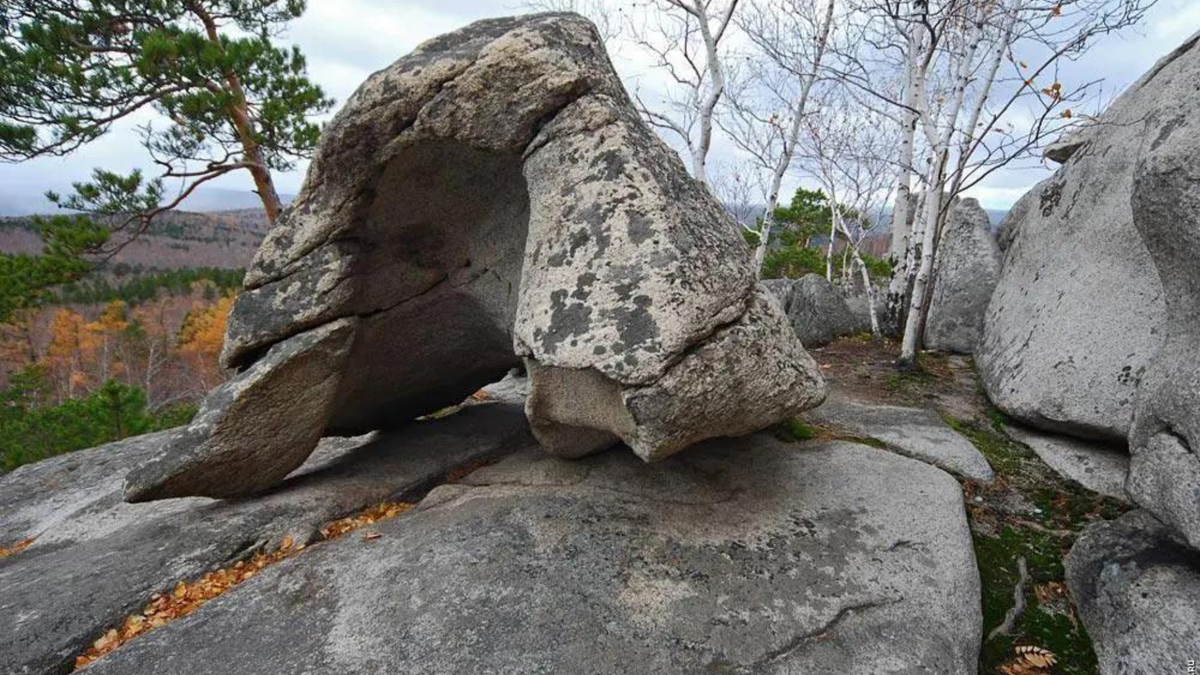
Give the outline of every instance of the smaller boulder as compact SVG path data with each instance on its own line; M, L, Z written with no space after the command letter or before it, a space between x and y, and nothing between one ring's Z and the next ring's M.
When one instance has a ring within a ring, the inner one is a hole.
M1102 674L1185 673L1188 660L1200 658L1200 568L1195 552L1188 549L1146 511L1133 511L1113 521L1095 523L1086 529L1066 558L1066 582L1093 643Z
M799 279L776 279L763 282L775 295L785 311L793 329L805 347L817 347L825 345L840 337L864 331L860 317L852 310L843 296L828 280L818 274L809 274Z
M925 342L929 349L966 354L973 353L982 335L984 320L991 297L1000 276L1002 254L987 214L975 198L958 201L950 211L936 260L935 281L925 329Z
M1054 471L1092 491L1125 502L1130 502L1124 486L1129 470L1129 454L1123 449L1113 445L1040 432L1030 428L1007 425L1003 428L1009 436L1028 446Z

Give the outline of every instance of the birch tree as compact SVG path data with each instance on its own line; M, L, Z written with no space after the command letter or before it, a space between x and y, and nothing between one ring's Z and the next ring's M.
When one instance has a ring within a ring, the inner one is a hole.
M712 147L718 106L726 92L729 49L727 41L741 0L649 0L638 5L644 16L631 22L630 34L634 42L651 55L657 68L666 74L669 82L667 91L663 95L663 110L647 105L640 93L634 94L638 107L648 123L663 132L677 137L684 145L690 158L693 178L707 186L709 154Z
M850 273L858 272L867 299L873 335L881 334L874 285L867 265L862 256L861 247L865 240L882 227L885 207L893 193L893 165L889 155L898 137L898 129L882 116L868 108L859 106L843 91L834 90L805 121L805 133L801 140L802 163L830 197L831 230L826 257L826 277L832 282L834 245L839 236L844 243L843 257L852 261L852 265L843 264L843 286L848 282Z
M856 52L841 60L840 81L883 109L889 109L902 133L896 160L898 171L896 206L893 211L893 261L896 269L889 289L889 315L904 315L900 363L911 365L919 348L940 235L949 202L999 168L1034 157L1044 142L1078 120L1071 107L1084 101L1095 82L1078 83L1070 87L1057 80L1058 61L1082 54L1098 37L1138 21L1151 0L1084 0L1047 6L1027 0L947 0L938 4L915 0L902 6L885 3L863 5L865 57ZM880 85L880 72L890 60L902 83L899 92ZM914 178L922 191L919 200L911 197ZM917 213L908 211L917 202Z
M834 0L811 2L804 0L758 0L745 7L737 23L753 47L744 58L746 79L733 89L728 100L731 113L723 125L731 138L757 165L762 175L765 214L758 231L753 266L760 275L775 222L772 216L778 207L783 183L792 165L803 129L804 120L836 23Z

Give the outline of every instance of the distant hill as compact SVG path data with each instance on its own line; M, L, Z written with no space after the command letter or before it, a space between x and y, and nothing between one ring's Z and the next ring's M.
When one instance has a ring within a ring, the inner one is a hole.
M254 209L261 209L261 203L257 195L251 191L204 187L198 189L182 204L189 212L215 212ZM57 212L57 207L39 192L32 192L0 186L0 216L25 216ZM282 200L286 205L295 197L291 194L280 194Z
M133 271L201 268L241 269L247 267L267 230L265 214L260 208L205 213L171 212L159 216L147 232L121 250L109 263L110 269L122 264ZM37 253L42 246L31 217L0 218L0 253Z

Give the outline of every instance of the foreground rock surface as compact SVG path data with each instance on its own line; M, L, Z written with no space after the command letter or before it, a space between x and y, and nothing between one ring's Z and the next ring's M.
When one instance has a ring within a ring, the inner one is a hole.
M1058 171L1019 200L999 227L1004 255L1003 268L984 323L984 337L975 357L988 395L1000 409L1023 422L1052 431L1124 442L1131 427L1139 383L1163 340L1165 313L1162 287L1147 248L1134 225L1133 193L1135 168L1144 150L1177 126L1182 115L1195 115L1195 108L1179 107L1183 96L1200 77L1200 52L1193 48L1169 56L1124 92L1095 123L1070 138L1074 149Z
M1081 617L1092 639L1102 675L1153 675L1187 671L1188 661L1200 659L1200 556L1173 536L1170 530L1144 511L1133 511L1116 520L1091 525L1075 544L1066 560L1067 582Z
M1167 311L1165 344L1154 358L1142 385L1130 446L1132 457L1128 489L1133 499L1182 536L1194 548L1200 551L1200 91L1195 84L1200 78L1200 32L1158 65L1154 80L1159 102L1154 121L1147 121L1147 140L1157 130L1142 152L1136 168L1133 194L1134 222L1150 255L1163 287Z
M121 474L158 453L176 432L164 432L57 457L22 467L0 478L0 546L34 537L30 546L0 562L0 673L27 675L69 671L75 657L100 634L143 606L154 592L169 591L177 581L190 580L261 548L274 551L287 536L297 543L312 541L322 524L385 500L416 494L450 470L532 443L520 406L478 405L443 420L415 424L403 430L354 439L326 439L304 466L275 490L250 500L217 502L201 498L178 499L152 504L128 504L121 501Z
M707 441L692 451L648 467L627 453L612 451L571 463L530 449L431 493L418 509L375 527L382 536L372 542L349 536L311 549L262 573L189 617L152 632L89 666L92 675L151 673L245 675L267 672L574 673L975 673L981 626L978 575L958 483L936 468L887 452L849 443L794 445L759 435Z
M930 349L967 354L974 352L982 334L985 313L1000 274L1002 254L992 230L989 217L976 199L968 198L957 202L950 211L936 261L936 275L924 333L926 346Z
M303 407L303 424L268 442L236 431L259 428L271 411L241 379L215 395L188 444L129 482L131 500L202 494L221 497L252 493L296 467L321 433L357 433L396 425L459 402L524 360L531 377L529 415L534 432L548 451L576 457L623 441L645 460L663 458L702 438L759 429L820 402L825 385L797 339L779 332L781 309L765 299L750 265L749 251L720 203L688 176L678 157L645 126L617 77L593 25L575 14L546 14L482 21L432 40L367 80L326 128L299 196L266 236L231 314L222 360L242 368L275 358L271 379L315 383ZM654 415L665 399L687 408L688 415ZM322 345L329 358L317 358L316 346L272 355L297 341ZM553 406L537 392L553 391Z
M823 277L817 274L809 274L799 279L774 279L763 282L780 302L794 331L804 346L812 348L826 345L839 337L870 330L869 317L866 324L850 307L842 294Z
M842 397L830 397L821 406L806 413L804 417L811 422L853 435L876 439L903 454L941 467L963 476L988 483L995 478L994 471L982 453L966 438L948 426L934 410L859 402Z
M1063 436L1049 434L1021 427L1006 425L1005 432L1014 439L1030 447L1054 471L1094 492L1126 502L1130 499L1125 490L1125 483L1128 476L1130 460L1128 452L1121 448L1092 441L1085 441Z

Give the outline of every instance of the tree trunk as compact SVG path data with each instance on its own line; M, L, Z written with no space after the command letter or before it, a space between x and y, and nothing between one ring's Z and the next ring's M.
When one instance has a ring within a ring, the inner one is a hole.
M274 223L282 209L282 204L257 139L253 121L250 115L243 86L237 74L231 70L224 73L226 91L232 94L234 99L227 108L231 122L243 147L245 159L251 165L248 169L255 184L256 190L263 204L269 222ZM200 2L189 2L187 6L200 20L205 27L207 38L223 56L224 54L215 20Z
M912 168L915 154L914 147L916 128L918 122L917 99L924 76L921 72L923 45L919 27L910 26L908 30L906 60L904 75L904 92L901 135L898 162L900 167L892 219L892 235L891 248L892 276L889 287L885 312L889 326L898 326L904 313L914 257L914 247L912 227L910 222ZM914 2L918 16L922 14L924 5L918 5Z
M939 224L941 220L943 195L942 191L946 181L945 169L948 159L949 148L965 98L966 89L970 79L975 54L982 40L987 16L985 14L974 19L972 32L963 43L963 49L958 54L957 71L945 129L939 130L934 127L936 120L924 119L923 125L931 151L931 160L927 183L923 223L921 263L913 283L899 360L902 365L913 365L923 332L923 321L927 287L933 270Z
M814 58L812 71L802 83L797 103L792 112L793 116L788 135L785 139L781 155L774 169L766 213L759 234L759 241L755 251L753 262L755 273L760 276L774 222L773 213L778 208L779 194L783 179L789 169L802 128L803 119L811 89L815 81L826 50L831 29L835 0L830 0L827 5L825 17Z
M853 254L854 260L859 269L867 300L872 333L874 337L879 337L881 333L876 310L874 290L871 281L868 270L863 260L857 247L854 247Z

